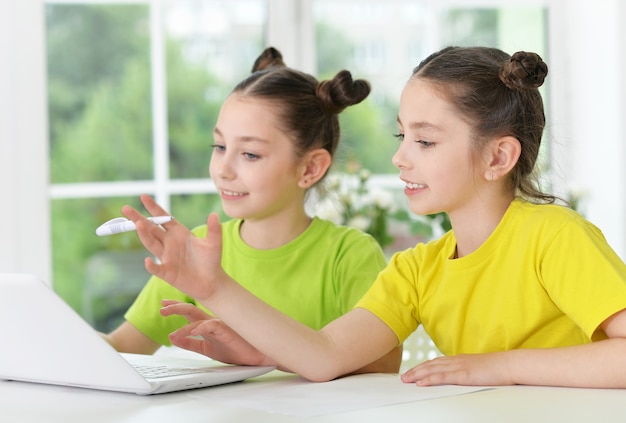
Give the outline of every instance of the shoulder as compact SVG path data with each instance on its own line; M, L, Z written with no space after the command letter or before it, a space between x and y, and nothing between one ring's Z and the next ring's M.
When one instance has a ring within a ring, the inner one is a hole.
M437 239L424 242L417 243L414 247L395 253L390 262L390 266L401 273L408 272L416 274L424 269L426 264L429 269L436 269L454 254L456 244L456 240L453 231L449 231Z
M236 219L232 219L221 223L223 233L226 237L234 230L238 230L242 220ZM207 232L207 225L203 224L192 228L191 231L196 237L202 237L206 236Z
M566 206L554 204L536 204L520 200L516 200L512 206L514 209L514 220L517 221L517 225L523 226L526 230L538 233L544 237L556 236L567 233L575 235L605 238L599 228L576 211Z
M336 239L341 238L357 238L362 239L373 238L371 235L353 227L340 225L330 221L317 217L313 217L310 228L319 234L323 234L323 236Z
M333 246L337 249L352 248L359 245L361 249L372 248L383 251L373 236L356 228L347 226L338 225L330 221L315 217L312 221L310 229L310 233L317 243Z
M313 246L312 250L316 251L338 263L347 261L354 262L362 262L372 261L378 265L384 266L386 260L382 248L378 243L373 236L358 229L352 227L342 226L326 220L315 217L312 222L308 232L309 239L307 240L307 244Z
M555 266L555 274L562 271L563 264L579 269L585 267L599 269L603 263L619 268L624 268L623 262L616 254L599 228L577 212L565 206L553 205L538 205L516 201L516 209L509 219L510 227L502 239L510 244L514 244L521 253L535 256L536 260L541 260L544 269L550 262Z

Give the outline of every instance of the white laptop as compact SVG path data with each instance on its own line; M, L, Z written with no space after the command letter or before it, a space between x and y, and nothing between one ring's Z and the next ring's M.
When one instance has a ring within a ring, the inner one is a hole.
M25 274L0 274L0 373L1 379L134 393L146 395L218 385L245 380L274 370L273 366L237 366L224 364L198 355L199 359L183 357L119 354L86 322L47 285L33 275ZM157 374L152 377L141 375L147 367ZM169 375L173 371L180 374Z

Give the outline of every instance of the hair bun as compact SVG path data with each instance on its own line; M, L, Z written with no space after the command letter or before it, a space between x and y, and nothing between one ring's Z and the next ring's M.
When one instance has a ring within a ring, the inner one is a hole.
M504 62L500 71L500 79L509 88L515 90L519 90L537 88L543 84L548 72L547 65L538 54L530 52L518 51L508 61Z
M338 114L347 107L361 102L370 94L371 87L368 81L361 79L354 80L350 72L346 70L342 70L336 74L333 79L319 82L316 89L316 94L320 105L326 114Z
M258 71L265 70L273 68L282 68L286 67L282 55L276 48L272 47L267 47L255 61L253 65L252 71L253 73Z

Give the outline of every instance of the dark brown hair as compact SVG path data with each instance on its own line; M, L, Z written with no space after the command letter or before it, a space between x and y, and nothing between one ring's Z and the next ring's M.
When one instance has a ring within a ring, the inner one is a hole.
M534 170L540 147L545 121L543 102L538 89L543 83L549 69L538 54L520 51L511 56L497 48L477 47L447 47L433 54L421 62L413 71L412 78L420 78L432 83L437 90L449 100L472 127L475 150L479 151L491 139L502 136L512 136L519 140L521 147L521 153L517 163L511 172L508 181L510 189L518 195L540 203L553 203L557 197L540 191Z
M252 74L236 86L232 92L241 96L254 97L269 101L276 106L275 111L280 114L281 130L290 135L294 142L296 151L299 156L315 148L324 148L334 156L340 137L338 116L346 107L359 103L369 95L371 89L369 83L362 79L353 80L350 71L342 70L329 80L319 81L311 75L285 66L280 52L273 47L269 47L256 59Z

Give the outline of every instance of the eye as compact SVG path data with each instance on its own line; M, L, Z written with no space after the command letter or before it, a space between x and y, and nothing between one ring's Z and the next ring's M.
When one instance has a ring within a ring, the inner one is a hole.
M416 140L416 142L422 146L424 148L429 148L435 145L435 143L434 142L430 142L425 140Z
M216 152L224 152L226 148L224 145L216 144L214 144L210 147Z
M395 133L397 134L393 134L393 137L400 141L403 141L404 139L404 134L402 133Z
M245 152L243 153L242 153L245 158L249 160L254 161L258 160L260 157L259 155L252 153Z

